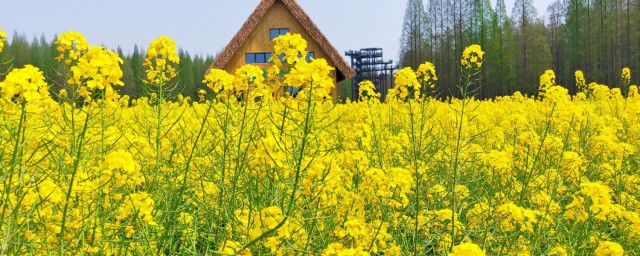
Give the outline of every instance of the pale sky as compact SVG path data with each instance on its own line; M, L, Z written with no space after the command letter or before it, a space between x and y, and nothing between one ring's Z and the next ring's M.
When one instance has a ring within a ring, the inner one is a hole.
M126 53L131 51L135 43L145 48L155 38L164 34L174 39L177 45L193 54L214 54L224 48L261 0L188 0L178 1L156 0L116 0L106 1L84 0L33 0L17 1L4 1L0 13L0 28L6 31L10 40L14 30L25 34L30 38L44 34L49 41L54 36L73 29L84 34L90 44L107 46L115 49L119 44ZM350 50L372 47L384 48L385 59L397 59L403 17L406 6L406 0L297 0L340 53ZM545 14L548 5L552 0L533 1L539 15ZM511 13L513 0L507 0L507 12Z

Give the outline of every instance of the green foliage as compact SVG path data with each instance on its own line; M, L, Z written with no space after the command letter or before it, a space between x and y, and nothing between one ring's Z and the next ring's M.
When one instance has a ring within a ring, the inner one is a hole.
M6 65L0 65L0 80L3 80L9 67L21 67L27 64L35 66L42 70L47 80L51 85L51 90L54 98L64 82L64 78L60 75L62 72L60 64L54 58L58 55L54 43L57 37L55 37L49 42L43 34L38 38L34 37L30 43L25 34L20 34L15 31L0 56L0 62ZM198 90L202 89L206 87L202 82L202 78L209 67L214 60L214 57L209 55L205 56L196 55L192 57L187 51L180 50L181 65L177 68L180 72L175 80L177 84L174 94L181 94L193 98L197 98ZM148 95L144 90L142 78L145 77L145 67L143 67L143 61L146 55L144 50L135 45L131 54L126 54L119 45L115 51L125 62L121 65L123 72L122 80L126 85L118 89L121 95L127 95L132 99L136 99L145 95Z
M421 1L409 1L405 18L400 55L400 66L412 66L408 57L417 57L416 63L433 62L439 70L447 71L439 73L439 86L443 95L461 97L455 88L459 72L457 59L466 45L477 44L487 51L485 66L479 80L482 90L475 95L480 98L489 98L502 95L509 95L517 91L530 95L537 93L538 76L548 69L554 69L558 75L557 82L575 93L574 71L581 70L588 75L587 81L615 85L620 85L620 72L625 66L632 70L632 84L640 83L637 75L640 71L640 0L619 1L609 0L557 0L545 10L535 10L532 0L515 0L512 10L507 10L504 0L497 0L494 9L487 0L428 0L423 8L414 6ZM419 24L428 24L429 31L418 33L409 29L422 9L427 19ZM407 44L417 40L406 40L413 35L420 35L427 38L420 47ZM412 49L424 49L425 54Z

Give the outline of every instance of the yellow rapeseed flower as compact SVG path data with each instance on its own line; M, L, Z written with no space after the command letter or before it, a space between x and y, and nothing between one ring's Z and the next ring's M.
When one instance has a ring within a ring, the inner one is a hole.
M25 67L14 69L6 76L4 81L0 83L0 91L5 99L10 101L13 97L18 96L20 100L25 100L28 102L44 99L49 97L48 86L42 73L38 68L31 65L25 65Z
M0 29L0 53L2 52L6 39L7 41L7 36L4 30Z
M567 256L569 255L567 251L564 246L557 245L551 249L547 255L552 256Z
M375 86L371 81L367 80L363 81L358 84L359 91L359 95L362 100L365 100L371 98L380 98L380 93L375 91Z
M575 75L576 87L577 87L579 92L586 92L587 87L586 80L582 71L581 70L577 70L576 72L575 70Z
M288 34L277 37L272 40L275 42L274 51L270 61L272 61L277 65L275 66L280 66L281 64L280 56L282 56L282 60L286 61L289 64L293 64L301 61L305 61L308 53L307 50L307 41L299 34L294 34L286 33Z
M531 210L518 206L513 203L507 203L497 207L494 215L501 219L500 223L503 231L510 232L514 231L529 232L533 232L533 226L538 222L538 218L539 212Z
M473 243L469 242L464 242L464 243L454 246L452 252L448 255L451 256L483 256L487 253L483 250L477 245Z
M365 248L348 248L343 245L344 244L338 243L332 243L323 251L322 255L325 256L368 256L370 255L366 250L365 252Z
M606 241L599 244L595 251L595 256L623 256L624 254L624 250L621 245L615 242Z
M435 82L439 80L436 74L435 66L433 63L429 62L424 62L426 63L421 64L416 72L418 78L421 83L423 83L432 89L435 87Z
M611 204L612 202L611 196L612 190L608 187L604 185L600 182L585 182L580 185L580 193L592 199L593 204Z
M194 217L190 215L191 214L185 212L181 212L178 218L178 221L182 224L184 225L188 225L192 223L194 219Z
M402 100L406 99L412 91L414 98L420 98L420 93L421 85L416 74L409 66L397 72L394 76L394 81L395 85L393 89L389 91L389 95L394 96Z
M216 93L223 91L227 91L228 92L233 91L234 76L228 73L224 70L218 69L211 69L205 76L203 83L205 83L207 87Z
M56 48L60 55L55 59L59 61L64 61L64 63L69 64L73 61L78 60L85 51L89 49L89 44L85 38L81 33L74 31L70 31L64 33L59 36L55 42Z
M335 86L334 82L331 76L331 72L334 70L325 59L319 58L321 59L313 59L310 63L303 60L296 62L294 66L285 77L284 83L290 86L303 89L297 96L305 99L310 96L316 99L320 99L329 98L332 90ZM310 91L314 95L308 95Z
M621 80L623 84L629 84L631 80L631 72L630 68L626 67L622 69Z
M485 52L483 51L482 50L480 45L474 44L472 45L467 47L463 52L461 60L461 64L463 68L465 68L478 69L482 67L483 59Z
M127 238L129 238L136 232L134 228L132 227L134 226L127 225L125 229L125 234Z
M561 86L556 85L549 88L547 88L544 94L544 101L549 102L557 103L560 102L567 102L571 100L571 98L567 89Z
M177 71L171 64L179 64L180 60L176 48L175 42L170 38L163 35L152 41L147 50L147 56L143 64L147 68L146 72L147 78L145 82L149 84L158 85L166 83L177 76Z
M89 92L95 90L99 90L104 91L104 96L106 100L117 100L119 96L112 87L117 85L122 86L125 84L120 80L123 75L120 65L124 62L116 53L103 47L95 46L91 46L77 61L73 67L71 67L72 76L67 82L72 85L87 87L85 91ZM87 94L83 96L89 97ZM84 99L88 101L90 99Z
M137 216L144 222L155 227L157 224L154 220L152 213L154 209L155 202L148 193L144 192L137 192L129 195L123 199L123 203L117 210L118 214L116 217L117 220L123 220L131 216Z
M116 53L103 47L95 46L91 46L87 52L78 59L78 63L74 66L71 69L73 77L67 82L70 84L80 85L85 84L91 89L95 89L104 90L105 88L109 88L115 85L125 85L121 80L123 73L120 67L123 61Z
M546 92L552 87L556 86L556 78L555 74L553 70L546 70L544 74L540 76L539 89L539 95L540 97L544 97Z
M135 173L139 171L140 167L138 163L134 160L132 154L123 150L117 150L107 155L101 165L101 167L110 170L121 169L129 173Z
M232 255L249 256L253 254L249 251L251 250L246 249L240 252L239 250L243 247L240 243L233 241L224 241L220 243L220 245L217 251L228 255Z

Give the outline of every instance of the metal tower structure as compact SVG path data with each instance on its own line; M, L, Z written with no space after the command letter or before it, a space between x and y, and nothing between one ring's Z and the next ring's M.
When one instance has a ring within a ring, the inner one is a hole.
M385 61L383 59L383 52L382 48L363 48L365 49L347 51L345 55L351 57L351 65L357 74L352 80L352 90L353 100L355 101L359 99L359 89L358 84L365 80L369 80L376 86L376 90L381 94L381 100L385 99L389 89L393 88L393 72L399 68L393 65L393 60Z

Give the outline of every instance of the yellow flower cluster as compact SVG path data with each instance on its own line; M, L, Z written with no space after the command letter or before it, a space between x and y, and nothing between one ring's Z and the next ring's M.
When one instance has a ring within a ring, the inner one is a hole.
M284 61L290 65L305 60L308 53L307 50L307 41L299 34L292 34L288 33L284 35L274 38L275 45L273 55L269 61L272 61L275 65L280 67L282 65L281 61ZM282 56L282 59L279 57Z
M433 63L427 62L422 64L421 64L416 72L417 75L419 80L424 86L424 88L428 88L432 90L435 88L435 84L438 80L438 78L436 74L435 66Z
M334 70L325 59L313 59L309 61L299 56L306 56L306 40L302 39L300 35L292 35L288 34L274 39L275 44L273 56L284 55L284 60L290 63L287 74L282 75L278 66L283 65L274 59L275 64L268 70L267 75L261 67L254 65L246 65L237 69L233 75L223 70L215 69L210 70L205 76L204 82L210 90L214 92L217 98L243 98L251 102L262 101L285 94L281 89L285 86L300 89L296 99L305 103L309 97L314 100L331 100L335 84L331 74Z
M82 34L78 32L74 31L70 31L64 33L59 36L55 42L54 42L60 55L56 58L59 62L63 62L66 64L70 64L74 61L76 61L89 49L90 45Z
M48 86L42 73L38 68L31 65L25 65L24 68L13 69L6 77L4 81L0 83L0 91L5 100L10 101L17 96L19 101L23 101L30 102L44 99L49 97Z
M541 97L545 97L545 95L551 88L556 86L556 79L555 72L552 70L546 70L544 74L540 76L539 89L539 96Z
M144 82L154 85L160 85L168 82L172 79L177 76L177 71L173 65L179 64L180 60L177 51L175 43L172 39L163 35L156 39L154 39L147 50L147 56L143 64L143 66L147 67L146 74L147 78Z
M125 220L131 216L133 216L149 225L155 226L158 224L154 221L153 214L155 202L148 193L144 192L139 192L128 195L124 198L123 203L117 210L118 214L115 218L119 221Z
M538 221L538 217L539 213L535 211L529 210L518 206L511 202L498 206L495 211L495 215L500 221L500 226L501 230L507 232L511 232L516 230L523 232L532 232L534 226Z
M474 44L475 45L468 46L463 52L461 60L461 64L463 68L470 69L479 69L482 67L483 59L485 52L483 51L482 50L480 45Z
M4 46L7 39L7 36L5 31L1 29L0 30L0 54L2 51Z
M289 244L301 245L307 237L305 229L296 223L291 222L285 219L282 210L276 206L270 206L259 211L241 210L236 210L234 214L235 218L234 222L238 222L238 224L229 223L228 228L228 232L235 232L240 235L244 239L254 240L269 231L278 228L271 236L265 237L261 244L273 254L283 255L286 250L282 245ZM240 253L241 246L234 246L235 241L224 241L230 245L224 250L235 253Z
M331 93L335 85L330 73L335 69L327 64L329 63L324 59L313 59L311 62L301 61L296 62L294 66L285 77L284 83L295 88L302 88L302 91L300 92L298 97L302 96L301 99L306 99L309 97L316 100L327 99L331 99Z
M359 94L362 100L364 100L372 98L378 98L378 100L381 96L379 92L376 92L376 88L374 84L370 81L368 80L364 80L366 81L363 81L358 84Z
M124 186L133 186L142 184L145 180L145 178L140 172L140 165L135 161L130 153L123 150L119 150L110 153L100 165L102 172L101 180L105 183L109 183L115 181L114 187L118 188Z
M123 73L119 65L124 62L116 53L103 47L95 46L91 46L77 61L75 65L71 67L72 77L66 82L71 85L81 86L86 85L86 90L83 90L84 94L79 95L87 100L91 99L90 92L97 89L105 92L105 99L110 100L114 100L118 97L113 88L116 85L123 86L124 84L121 80Z
M234 84L234 76L230 74L223 70L217 69L212 69L205 75L205 79L203 81L207 86L210 89L215 93L226 92L232 92L234 89L233 82Z
M70 66L71 73L67 79L67 84L76 88L71 88L78 98L83 98L85 102L91 102L93 93L100 91L103 99L110 103L118 100L119 96L113 87L117 85L122 86L125 84L120 80L123 75L120 65L124 62L117 54L112 51L100 46L91 46L80 32L70 31L61 35L56 41L57 51L61 54L55 59ZM67 91L63 88L58 95L62 98L67 98Z
M465 243L460 244L453 247L452 253L449 254L449 256L483 256L487 253L483 250L477 245L469 242L465 242Z
M629 84L631 80L631 72L630 68L626 67L622 69L621 80L623 84Z
M419 98L421 94L420 90L422 86L418 80L418 76L410 67L406 67L397 72L394 76L394 81L395 85L393 89L390 89L388 93L391 98L396 98L402 100L406 99L411 95L415 98Z
M623 248L618 243L612 242L606 241L608 242L602 242L595 251L595 255L598 256L624 256L625 254Z
M576 87L577 87L579 92L584 93L585 93L587 89L587 85L586 80L582 71L581 70L577 70L576 72L575 70L575 77Z
M552 248L551 249L547 255L552 256L569 256L569 254L566 249L562 246L556 246Z

